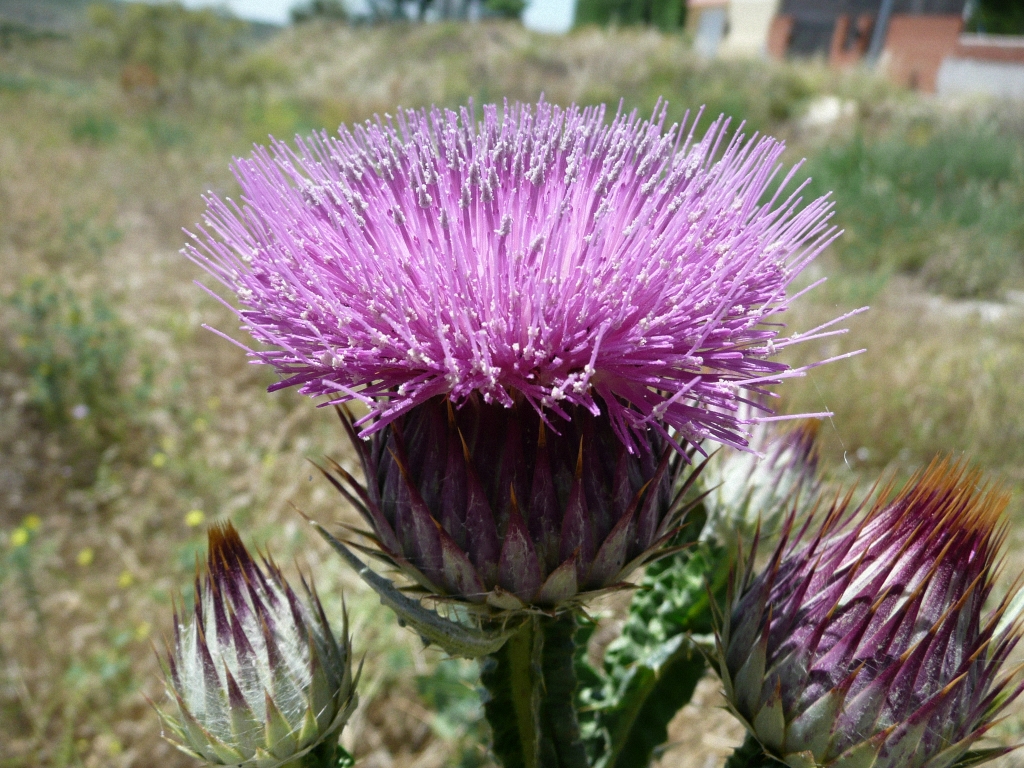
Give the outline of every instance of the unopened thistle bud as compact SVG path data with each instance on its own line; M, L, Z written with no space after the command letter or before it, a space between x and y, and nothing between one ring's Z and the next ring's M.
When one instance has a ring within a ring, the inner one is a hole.
M303 578L301 597L293 591L274 562L263 558L262 567L250 556L231 524L209 530L209 549L206 571L196 576L194 611L175 615L174 647L167 657L165 680L174 711L160 713L178 748L213 764L265 768L318 764L301 758L315 752L333 755L340 730L357 703L346 624L340 643L334 636L315 592Z
M701 532L701 540L714 541L725 546L736 546L738 538L748 540L758 530L762 538L777 533L787 514L795 508L802 509L813 501L820 483L817 475L818 461L817 437L819 422L809 419L795 428L780 430L775 422L758 424L751 437L751 452L727 450L717 452L701 475L702 485L710 490L703 502L708 516L707 522Z
M1008 498L1003 493L980 486L980 475L943 460L917 475L892 501L885 503L885 492L865 515L850 507L849 498L832 506L813 535L790 537L786 531L766 570L755 578L747 571L719 638L719 667L729 704L768 753L796 768L814 767L945 768L961 760L1020 690L1000 669L1019 636L1017 622L1007 612L1009 598L986 615L982 608L992 589L996 556L1006 530L999 518ZM974 763L997 753L972 753Z

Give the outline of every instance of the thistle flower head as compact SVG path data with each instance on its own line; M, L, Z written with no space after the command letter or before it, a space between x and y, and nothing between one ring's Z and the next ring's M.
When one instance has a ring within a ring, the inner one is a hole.
M730 705L768 752L792 766L947 768L962 759L1019 691L1001 672L1001 666L1020 636L1017 621L1007 614L1007 600L987 614L982 608L993 587L995 559L1006 529L999 519L1008 498L997 490L981 487L979 474L942 460L920 473L891 502L878 501L862 516L845 501L835 503L814 535L782 539L765 571L755 578L748 572L721 632L719 667Z
M335 639L315 592L304 581L302 597L292 590L275 564L265 559L261 566L249 555L232 525L210 528L207 569L196 578L194 607L191 617L176 612L173 650L168 653L164 676L174 711L160 715L181 750L214 764L263 768L274 768L295 760L329 739L336 741L341 728L357 703L346 627L340 643Z
M777 179L783 144L768 137L728 136L728 121L720 117L698 138L693 124L667 126L663 104L648 121L620 112L608 122L604 107L562 109L542 101L535 105L486 105L479 123L471 109L406 111L367 124L258 149L234 166L243 193L239 203L213 196L189 254L238 296L243 325L264 348L250 354L275 368L283 379L274 388L293 386L336 403L358 398L370 411L359 423L364 438L438 395L460 406L472 397L509 408L524 401L554 426L583 411L606 417L615 435L632 450L643 450L649 428L672 440L695 445L706 438L743 448L747 440L737 404L796 372L771 357L784 346L834 330L780 339L776 317L788 307L787 287L833 236L826 198L803 205L799 188L783 191L796 171Z

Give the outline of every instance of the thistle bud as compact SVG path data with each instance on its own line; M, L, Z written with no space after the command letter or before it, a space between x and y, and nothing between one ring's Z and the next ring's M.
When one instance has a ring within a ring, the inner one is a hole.
M889 503L878 500L863 516L845 500L832 506L814 535L792 537L785 531L766 570L754 579L748 570L719 638L719 668L730 706L768 753L792 766L944 768L962 759L1019 691L999 669L1020 637L1016 621L1006 613L1011 596L987 615L982 608L993 587L994 561L1006 530L999 517L1007 502L1005 494L979 485L980 475L943 460L919 474ZM988 751L970 756L976 762L996 754Z
M316 593L303 578L303 596L296 595L272 560L262 558L262 568L249 554L231 524L210 529L207 569L196 577L194 609L190 617L175 610L174 648L167 655L164 680L175 711L160 715L179 749L214 764L266 768L288 765L317 765L300 759L316 750L328 759L335 750L340 729L357 704L346 625L340 643L334 637Z
M808 419L795 429L779 430L772 427L776 422L761 423L756 426L750 442L750 451L723 450L711 459L702 475L703 486L710 490L703 502L708 518L699 538L727 546L735 545L737 537L749 539L758 530L763 538L777 533L788 511L795 507L800 509L815 497L820 484L817 475L818 459L817 436L819 422Z

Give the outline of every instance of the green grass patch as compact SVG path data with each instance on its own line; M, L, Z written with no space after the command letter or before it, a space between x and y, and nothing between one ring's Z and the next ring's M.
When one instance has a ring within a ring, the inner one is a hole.
M117 122L108 116L92 114L87 114L76 119L71 123L70 130L71 138L77 142L98 145L111 143L118 137L119 129Z
M807 192L812 196L833 192L836 202L836 222L845 232L833 249L841 268L855 274L919 274L929 289L957 298L996 297L1008 287L1019 285L1024 265L1024 220L1020 215L1024 201L1024 159L1021 139L985 124L941 126L925 123L871 137L860 131L844 142L826 146L810 158L805 171L814 179Z

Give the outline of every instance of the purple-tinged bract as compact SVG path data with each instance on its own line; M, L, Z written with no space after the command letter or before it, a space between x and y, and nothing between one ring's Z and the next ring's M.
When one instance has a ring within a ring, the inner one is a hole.
M775 322L788 305L787 287L832 237L829 202L823 198L806 204L778 173L783 144L768 137L727 136L728 121L720 118L698 139L693 124L667 127L663 105L648 122L622 112L607 122L604 107L560 108L541 101L536 105L486 105L479 123L470 109L401 112L398 116L297 140L295 148L278 141L235 163L243 198L237 203L211 195L203 225L188 254L237 294L244 326L264 348L251 353L282 375L276 388L298 385L305 394L367 404L363 436L438 395L460 406L473 394L509 408L520 397L540 413L565 419L578 409L605 413L620 441L638 451L649 428L683 443L711 439L740 447L747 445L738 403L795 372L770 357L787 344L837 331L818 330L780 340Z
M614 433L608 420L574 405L560 434L549 429L531 406L521 401L508 408L473 395L459 411L438 396L391 422L367 441L359 439L346 413L341 416L360 458L366 481L364 486L337 464L325 475L360 511L372 529L373 550L433 595L450 597L504 611L538 607L555 612L574 607L601 590L620 587L629 572L656 557L677 530L686 511L687 491L699 473L656 432L645 434L643 443L631 454Z
M982 487L980 475L948 461L936 461L888 503L885 490L865 515L850 507L849 498L832 505L813 535L783 537L765 571L755 578L749 571L742 578L729 618L721 625L719 669L730 706L770 754L796 768L948 768L964 758L1021 689L1001 667L1020 636L1016 616L1007 611L1009 598L986 614L982 608L992 589L997 555L1006 530L1000 516L1008 498L1002 492ZM969 765L1002 753L994 750L971 753Z

